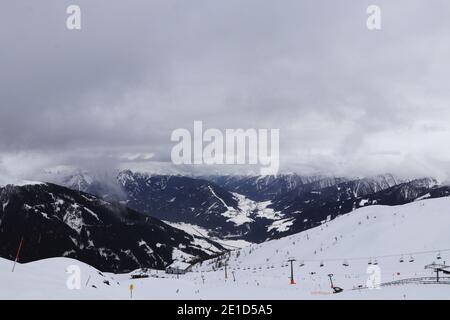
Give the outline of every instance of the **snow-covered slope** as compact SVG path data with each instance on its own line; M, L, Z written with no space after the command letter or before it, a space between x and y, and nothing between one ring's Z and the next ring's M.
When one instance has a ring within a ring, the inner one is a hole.
M127 294L125 287L121 290L121 283L116 279L114 275L103 273L92 267L80 261L68 258L51 258L25 264L16 264L14 272L12 272L13 262L0 257L0 281L3 285L0 289L0 299L83 299L87 298L94 299L105 299L114 297L113 292L118 292L123 291L122 298L126 300ZM70 266L76 266L80 272L81 278L81 286L80 290L72 290L67 285L69 277L74 270Z
M433 271L424 267L433 262L442 264L450 262L450 234L447 229L450 224L450 198L444 198L423 200L399 206L374 206L361 208L333 220L323 225L289 237L247 247L233 252L221 258L203 262L195 267L194 271L178 277L153 270L148 271L149 279L130 279L130 274L115 275L109 274L100 275L95 269L71 259L50 259L16 266L15 273L11 273L12 261L0 260L0 281L9 285L0 287L0 298L96 299L129 299L129 284L135 285L134 299L449 299L450 287L448 276L441 273L441 284L421 284L407 279L422 277L435 277ZM69 290L66 286L68 276L66 272L67 267L74 264L81 266L82 286L81 290ZM380 267L381 289L366 289L368 279L374 276L369 273ZM329 274L333 274L334 285L345 290L334 295L329 281ZM296 258L293 266L295 284L290 284L290 267L288 262L289 258ZM225 278L224 263L227 259L227 278ZM393 281L401 281L396 285L388 285ZM104 279L110 281L109 285L103 283ZM95 284L97 288L89 287L90 283Z
M399 206L382 206L376 205L358 209L315 228L287 237L251 246L242 250L238 263L245 265L280 263L287 261L287 257L294 257L299 261L319 261L323 259L337 259L338 265L345 259L360 257L367 264L370 257L374 258L389 255L398 255L397 259L403 254L405 259L410 257L409 253L421 251L450 249L450 234L447 230L450 226L450 197L423 200ZM306 264L312 267L319 265L312 262ZM384 259L380 258L378 261L382 267Z
M407 285L393 289L383 286L378 290L351 290L360 286L365 287L368 278L367 267L375 264L381 269L381 283L420 277L435 277L434 272L424 267L434 262L439 263L450 262L450 234L448 230L450 223L450 197L419 201L399 206L372 206L358 209L348 214L339 217L323 225L298 234L248 247L232 253L228 259L228 269L245 278L255 278L273 288L276 282L287 283L290 272L288 259L295 258L294 267L295 279L300 290L301 298L314 296L314 292L331 292L328 274L333 274L334 284L345 289L340 298L392 298L417 297L426 298L433 297L448 298L450 293L450 285ZM206 272L215 268L224 263L214 260L202 265L199 269ZM210 272L219 274L224 271ZM430 294L430 286L434 288Z

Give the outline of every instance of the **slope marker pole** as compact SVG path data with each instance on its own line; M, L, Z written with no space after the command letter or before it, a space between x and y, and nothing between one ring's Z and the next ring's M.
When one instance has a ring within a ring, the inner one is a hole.
M14 272L16 264L18 260L20 252L22 247L23 241L23 237L22 235L21 241L20 241L16 256L15 260L13 265L12 272Z
M290 262L291 270L291 275L290 284L292 285L296 284L294 280L293 269L293 262L296 261L294 258L291 258L287 261Z
M131 284L129 286L130 295L130 299L133 299L133 294L134 286L135 285Z

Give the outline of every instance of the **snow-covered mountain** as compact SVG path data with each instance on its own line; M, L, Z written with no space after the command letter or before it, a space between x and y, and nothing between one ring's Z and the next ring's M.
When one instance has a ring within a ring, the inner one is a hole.
M131 208L169 222L188 224L206 229L211 236L223 239L240 239L252 241L262 241L266 236L257 232L280 217L270 209L266 209L270 202L256 202L242 195L228 191L214 183L206 180L191 177L150 175L128 171L124 171L119 174L117 180L121 188L126 195L126 204Z
M225 189L244 195L249 198L256 201L266 201L271 200L279 196L290 192L294 190L303 189L307 190L320 189L336 185L336 184L348 180L344 178L330 177L320 175L308 176L304 176L293 173L289 174L271 175L262 176L240 175L227 175L223 176L217 175L204 176L203 178L214 182Z
M327 176L321 175L305 176L293 173L287 174L261 176L205 176L204 178L211 181L228 190L242 194L251 199L259 201L266 201L284 197L292 197L305 192L327 189L339 185L358 195L373 193L390 187L405 181L391 174L380 175L372 177L358 178L350 178Z
M295 174L286 174L274 176L208 176L198 177L174 175L160 175L124 170L111 179L92 179L93 176L81 171L63 179L66 186L78 190L81 185L84 191L97 195L108 201L120 201L135 210L174 224L189 226L187 230L204 229L209 237L216 239L239 240L258 242L290 235L313 227L360 207L376 204L397 205L407 203L426 196L430 191L433 197L446 196L446 189L439 189L437 180L430 178L407 180L388 174L354 179L322 176L303 176Z
M285 216L301 214L309 208L313 208L316 212L321 207L333 207L328 210L333 210L337 214L346 213L347 208L342 208L342 203L351 200L357 199L366 195L371 195L398 185L401 181L390 175L386 176L380 176L346 181L329 186L323 188L309 185L299 187L287 193L282 194L274 199L270 207L277 211L282 212ZM337 209L333 208L337 205Z
M448 196L450 188L446 186L438 186L436 180L431 178L423 178L397 184L393 184L393 179L390 188L388 183L382 184L371 184L366 181L361 182L359 180L347 182L331 187L319 190L314 190L309 192L291 193L274 200L272 204L267 207L283 214L283 219L275 223L269 227L269 238L278 238L306 230L331 220L343 214L348 213L358 208L373 205L400 205L424 198L432 198Z
M170 226L152 217L139 213L120 204L107 202L94 196L49 183L19 186L9 185L0 189L0 257L14 259L20 241L23 237L23 245L19 260L25 262L54 257L71 257L85 262L103 271L123 272L143 267L163 268L175 259L194 260L207 257L221 252L225 249L220 245L207 239L191 235Z
M121 171L114 179L93 179L85 173L76 172L60 180L68 187L77 190L82 186L82 191L99 196L108 201L118 201L135 210L171 223L186 224L198 229L205 229L210 237L222 239L260 241L265 239L264 226L269 224L279 217L270 209L266 209L270 202L257 202L239 194L224 189L213 182L202 179L184 176L172 175L157 175L127 170Z

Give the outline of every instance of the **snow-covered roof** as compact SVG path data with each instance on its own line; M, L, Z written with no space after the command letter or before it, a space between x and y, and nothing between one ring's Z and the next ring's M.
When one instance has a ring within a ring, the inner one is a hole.
M183 270L185 270L191 266L191 264L185 262L179 261L174 261L172 264L167 267L168 268Z

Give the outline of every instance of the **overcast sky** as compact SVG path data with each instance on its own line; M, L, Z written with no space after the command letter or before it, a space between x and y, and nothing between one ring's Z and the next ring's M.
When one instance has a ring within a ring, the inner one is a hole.
M0 175L26 175L56 165L97 166L115 166L131 155L142 154L135 161L168 161L172 145L170 134L176 128L192 129L194 120L202 120L207 128L280 128L281 169L303 173L320 172L344 175L365 175L387 172L416 175L446 175L450 170L450 2L446 0L347 1L263 0L141 0L44 0L38 1L2 0L0 19ZM381 6L382 30L370 32L366 27L366 8L370 3ZM72 32L66 28L66 7L77 3L81 8L82 30Z

